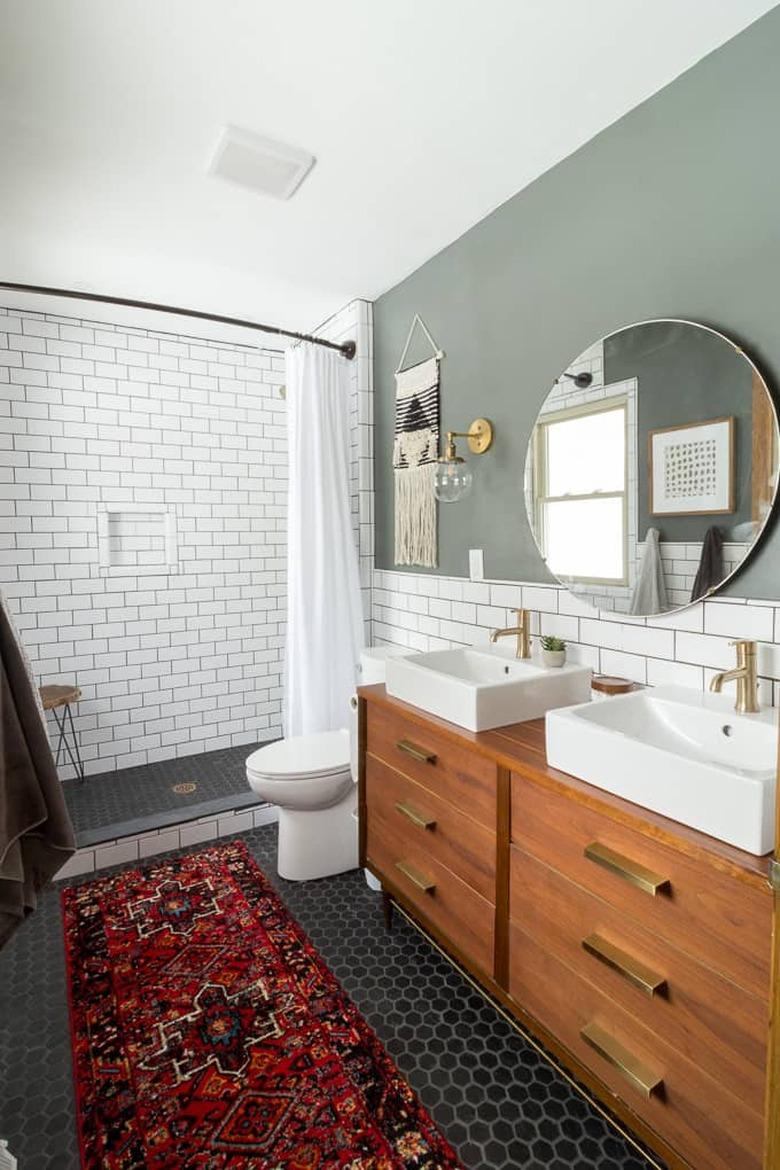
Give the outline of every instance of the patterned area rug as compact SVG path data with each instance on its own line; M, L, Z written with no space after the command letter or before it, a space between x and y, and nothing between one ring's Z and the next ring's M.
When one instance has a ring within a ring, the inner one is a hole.
M372 1032L241 844L233 842L62 891L71 998L72 1039L82 1158L85 1170L326 1170L456 1170L462 1166Z

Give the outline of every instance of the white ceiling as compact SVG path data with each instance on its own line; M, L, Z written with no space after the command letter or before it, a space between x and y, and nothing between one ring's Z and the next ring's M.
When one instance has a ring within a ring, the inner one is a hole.
M772 7L762 0L500 0L146 0L0 0L0 279L86 289L240 315L298 328L310 328L355 296L376 297L574 149ZM223 124L230 123L313 152L318 162L296 195L285 204L209 177L206 168Z

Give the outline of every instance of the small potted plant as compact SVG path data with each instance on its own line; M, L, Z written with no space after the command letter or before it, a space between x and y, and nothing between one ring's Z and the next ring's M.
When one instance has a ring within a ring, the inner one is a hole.
M554 636L541 636L542 658L545 665L549 667L562 667L566 659L566 644L564 640Z

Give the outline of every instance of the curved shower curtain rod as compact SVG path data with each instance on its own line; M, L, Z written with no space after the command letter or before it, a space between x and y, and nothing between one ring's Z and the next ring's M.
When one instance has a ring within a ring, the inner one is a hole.
M305 341L341 352L344 357L350 360L354 358L356 353L356 342L352 340L342 343L333 342L316 336L238 318L210 313L205 311L181 308L163 304L93 293L12 282L0 281L0 289L62 297L126 307L165 312L202 320L242 327L290 338L300 341Z

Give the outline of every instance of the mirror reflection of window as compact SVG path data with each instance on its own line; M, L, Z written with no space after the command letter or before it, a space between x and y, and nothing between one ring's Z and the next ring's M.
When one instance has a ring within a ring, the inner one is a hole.
M582 602L603 613L645 616L674 611L710 595L732 578L749 556L777 503L780 442L777 414L765 380L741 346L710 327L675 319L659 319L622 327L588 346L555 380L541 406L525 460L524 493L531 530L549 571Z
M537 425L536 448L538 525L548 566L556 576L573 582L623 584L627 583L627 517L626 400L613 400L606 404L572 408L548 415Z

